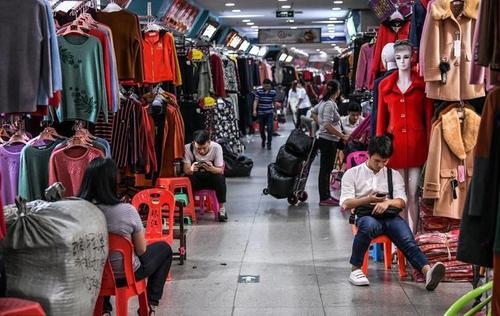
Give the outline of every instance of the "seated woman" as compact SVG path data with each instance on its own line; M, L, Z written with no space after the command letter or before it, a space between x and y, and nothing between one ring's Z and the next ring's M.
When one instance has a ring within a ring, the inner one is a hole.
M117 195L117 166L111 158L99 158L93 160L86 169L81 188L80 197L95 204L104 213L107 223L108 232L123 236L132 241L134 247L133 266L137 280L148 278L147 285L147 293L149 305L149 315L154 315L156 309L162 296L164 287L170 268L172 260L172 249L166 242L157 242L147 246L143 225L137 210L130 204L121 202ZM118 287L124 282L123 260L119 252L110 253L110 260ZM110 315L112 308L108 296L104 304L105 315Z

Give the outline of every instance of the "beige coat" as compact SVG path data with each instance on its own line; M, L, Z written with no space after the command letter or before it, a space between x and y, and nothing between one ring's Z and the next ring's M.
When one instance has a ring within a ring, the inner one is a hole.
M442 216L457 219L461 219L468 188L472 177L473 169L474 149L477 141L477 137L480 123L480 117L472 110L465 108L465 117L462 126L461 126L456 107L442 115L441 120L436 123L433 127L425 175L423 198L435 200L434 207L434 216ZM453 199L451 184L452 179L458 179L458 167L465 164L466 168L466 181L459 184L458 188L456 189L457 199Z
M472 51L472 43L479 6L479 0L465 0L462 14L457 18L453 15L450 5L450 0L437 0L430 5L422 35L421 43L425 61L423 71L427 96L432 99L452 101L468 100L484 96L484 85L469 85L471 74L471 64L473 60ZM447 84L442 84L441 79L441 72L439 66L442 61L449 62L450 69L447 73ZM454 41L460 39L460 57L456 56L454 49Z

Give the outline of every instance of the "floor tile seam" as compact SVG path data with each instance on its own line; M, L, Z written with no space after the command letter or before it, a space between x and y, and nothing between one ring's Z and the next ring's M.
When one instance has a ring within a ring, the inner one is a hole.
M324 302L319 281L318 271L317 271L314 252L314 245L312 235L311 215L308 207L307 209L307 217L309 233L310 237L311 247L311 253L314 270L316 278L317 285L321 303L323 311L323 315L327 316Z
M259 200L259 202L255 211L251 226L248 233L244 251L241 259L238 273L238 277L241 273L244 261L247 251L250 239L253 229L255 225L256 218L259 212L262 202L263 196L261 193ZM235 312L236 306L236 300L239 287L239 283L237 283L233 299L233 304L231 314L231 316L233 316Z
M416 313L417 315L421 315L417 308L414 304L410 297L406 291L404 287L402 282L401 281L401 277L398 282L400 286L412 307Z

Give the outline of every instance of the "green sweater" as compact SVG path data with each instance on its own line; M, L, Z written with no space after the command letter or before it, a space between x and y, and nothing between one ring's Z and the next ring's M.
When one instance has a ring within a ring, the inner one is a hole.
M102 47L98 39L92 36L71 35L59 36L58 40L61 59L61 63L63 82L63 86L61 106L57 108L57 115L60 121L84 120L86 121L95 122L101 110L103 111L107 121L108 107L104 73L103 52Z
M61 142L57 141L47 145L35 147L31 145L25 146L21 152L20 161L19 181L18 186L18 194L29 201L37 199L44 199L45 190L48 186L49 164L50 157L54 149Z

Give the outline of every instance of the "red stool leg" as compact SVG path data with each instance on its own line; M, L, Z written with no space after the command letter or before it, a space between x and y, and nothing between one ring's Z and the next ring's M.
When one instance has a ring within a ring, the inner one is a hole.
M366 276L368 276L368 270L369 256L369 252L368 250L365 254L362 267L361 269L362 271L365 275Z
M398 263L400 278L403 278L407 276L406 267L406 259L403 253L398 249L397 252L398 259Z
M142 316L148 316L149 308L149 306L146 291L145 291L141 294L140 294L138 298L139 302L139 315Z
M124 290L118 290L115 299L116 312L116 316L128 316L128 302L129 298L126 294Z
M96 304L94 310L93 316L102 316L103 312L104 297L103 296L99 296L96 302Z
M384 250L384 265L386 270L390 270L392 266L392 243L390 240L386 240L383 244Z

